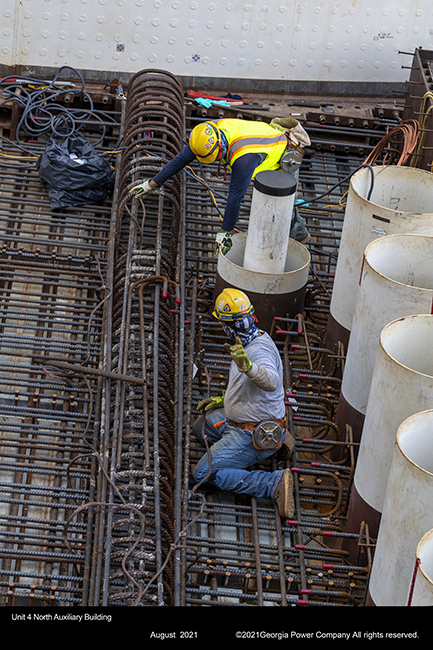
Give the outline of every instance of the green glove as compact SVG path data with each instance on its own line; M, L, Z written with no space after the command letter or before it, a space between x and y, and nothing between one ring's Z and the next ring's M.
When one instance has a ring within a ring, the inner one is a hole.
M240 341L239 337L236 337L236 345L231 345L227 343L224 345L231 356L237 367L240 372L247 372L251 369L253 365L251 361L248 357Z
M224 400L225 390L222 395L217 397L213 397L207 398L201 401L197 406L197 411L202 414L216 408L223 408L224 404Z
M221 249L222 254L225 255L231 248L233 244L231 237L231 232L219 232L216 236L214 248L214 255Z

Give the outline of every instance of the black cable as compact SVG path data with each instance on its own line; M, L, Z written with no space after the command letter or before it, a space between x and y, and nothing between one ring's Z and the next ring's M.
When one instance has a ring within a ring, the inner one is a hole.
M109 118L114 124L118 124L115 118L102 111L95 109L91 95L86 92L84 79L80 72L73 67L65 65L60 68L52 81L45 81L31 77L9 76L0 79L0 93L6 98L0 104L0 108L5 104L11 101L19 103L24 110L16 129L16 142L27 152L21 143L19 133L21 129L35 137L48 134L57 137L68 137L75 135L83 137L80 132L93 118L102 124L102 134L94 145L96 147L102 142L106 134L106 126L103 121ZM60 96L66 93L80 95L89 103L89 109L75 108L68 108L54 101ZM58 80L63 70L70 70L79 78L80 84L78 88L67 88ZM31 90L25 86L37 86L36 90ZM2 85L11 80L4 88ZM20 88L20 95L15 91Z
M367 167L370 171L371 179L369 191L367 196L367 200L370 200L371 195L374 188L374 172L372 166L366 163L364 163L352 172L347 176L333 186L333 187L323 194L308 200L296 203L297 209L303 205L307 205L311 203L327 196L335 189L341 185L350 178L362 168Z

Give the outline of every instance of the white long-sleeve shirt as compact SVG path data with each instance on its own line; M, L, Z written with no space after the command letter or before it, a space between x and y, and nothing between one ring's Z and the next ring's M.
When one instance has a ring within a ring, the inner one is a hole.
M238 371L236 364L232 361L229 372L229 378L224 399L224 406L226 417L238 423L247 422L260 422L267 419L281 419L285 414L283 375L283 370L280 355L275 344L272 339L267 333L263 333L248 344L245 348L247 354L253 365L250 371L243 373Z

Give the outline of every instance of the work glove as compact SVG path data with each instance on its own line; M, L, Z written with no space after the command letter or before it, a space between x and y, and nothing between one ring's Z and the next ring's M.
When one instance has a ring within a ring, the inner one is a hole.
M274 118L271 122L271 126L286 133L290 138L295 146L299 146L301 148L307 147L311 145L311 140L299 121L294 118Z
M225 391L222 392L224 393L220 396L207 398L202 400L197 406L197 412L202 414L216 408L223 408L224 404L224 399Z
M232 246L231 232L219 232L216 236L215 243L214 252L215 254L218 252L219 248L224 256L231 248Z
M286 132L291 130L299 125L299 121L294 118L282 118L274 117L271 122L271 126L281 131Z
M149 181L151 179L147 179L142 183L131 188L130 192L132 193L134 192L136 196L144 197L145 196L150 193L155 191L155 190L159 188L154 188L150 186Z
M244 373L249 371L252 367L252 363L245 351L238 336L235 340L236 342L235 346L228 343L224 344L227 350L231 356L239 371Z
M307 147L311 145L311 141L310 138L302 126L299 124L288 132L291 139L295 146L299 146L301 148Z

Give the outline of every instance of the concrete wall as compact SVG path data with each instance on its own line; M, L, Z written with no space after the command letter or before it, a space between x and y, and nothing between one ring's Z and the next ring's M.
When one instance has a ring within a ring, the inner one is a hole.
M415 48L433 49L433 4L429 0L244 0L91 0L0 0L1 16L0 43L1 71L4 75L13 66L22 66L20 73L30 75L36 71L68 65L101 78L101 71L109 77L127 75L146 68L163 69L200 83L212 78L234 80L256 80L260 88L265 81L283 89L286 82L306 82L306 86L352 82L363 84L368 92L369 84L405 82L410 73L401 66L410 66Z

